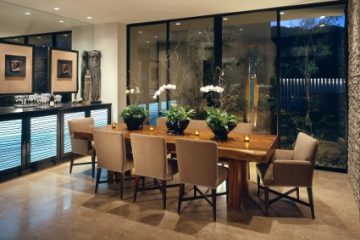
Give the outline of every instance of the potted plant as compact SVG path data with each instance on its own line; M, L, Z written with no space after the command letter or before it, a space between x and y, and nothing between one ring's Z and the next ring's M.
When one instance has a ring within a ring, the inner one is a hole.
M121 113L121 117L123 117L124 121L127 125L128 130L138 130L143 128L143 123L146 118L147 113L145 109L142 107L138 105L128 105Z
M228 138L228 133L235 128L240 119L234 115L230 114L224 110L218 108L210 107L211 108L207 108L207 118L206 120L209 127L215 135L215 139L222 141L226 141Z
M189 123L191 118L195 113L196 112L192 109L186 109L183 107L174 104L172 105L171 105L170 109L166 111L166 116L167 120L166 124L169 133L178 135L182 135L184 131L187 127Z

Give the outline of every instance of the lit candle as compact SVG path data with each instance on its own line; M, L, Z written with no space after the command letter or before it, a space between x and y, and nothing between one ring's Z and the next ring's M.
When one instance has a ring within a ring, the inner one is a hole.
M250 140L250 135L249 134L245 134L244 136L244 140L245 142L249 142Z
M112 129L116 129L117 124L115 123L117 122L113 122L111 126L112 126Z
M199 136L200 134L198 130L195 130L194 133L195 136Z
M149 128L150 131L153 131L154 129L153 125L152 127L151 125Z

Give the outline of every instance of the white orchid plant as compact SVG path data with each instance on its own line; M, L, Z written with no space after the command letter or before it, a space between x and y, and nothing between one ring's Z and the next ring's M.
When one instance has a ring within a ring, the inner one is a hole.
M153 99L156 100L157 98L158 97L164 92L167 90L176 90L176 85L170 84L165 84L163 85L157 90L153 96Z
M136 88L126 89L125 92L127 94L140 94L140 90L139 87L134 87Z
M224 90L224 88L219 86L207 85L208 86L202 87L201 86L200 91L206 93L213 92L222 93Z

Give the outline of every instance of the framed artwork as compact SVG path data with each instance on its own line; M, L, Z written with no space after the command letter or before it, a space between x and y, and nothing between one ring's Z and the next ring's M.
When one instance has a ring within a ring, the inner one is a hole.
M57 66L57 76L59 79L62 78L67 79L71 79L72 77L72 61L70 60L60 60L59 58Z
M34 50L33 46L22 45L18 44L10 43L0 43L0 94L8 95L11 94L28 94L32 93L33 87L33 65L33 56Z
M5 55L5 77L25 77L26 73L26 58L25 56Z
M56 49L51 49L50 56L50 73L51 79L50 84L51 92L56 93L74 93L78 91L78 51L71 51Z

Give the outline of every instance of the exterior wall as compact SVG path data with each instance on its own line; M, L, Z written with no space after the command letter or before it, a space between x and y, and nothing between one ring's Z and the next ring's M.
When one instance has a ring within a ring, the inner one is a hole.
M352 184L355 197L360 209L360 1L356 0L349 0L348 12L349 16L348 34L349 52L348 79L349 110L348 127L349 125L348 134L348 167L350 180Z

